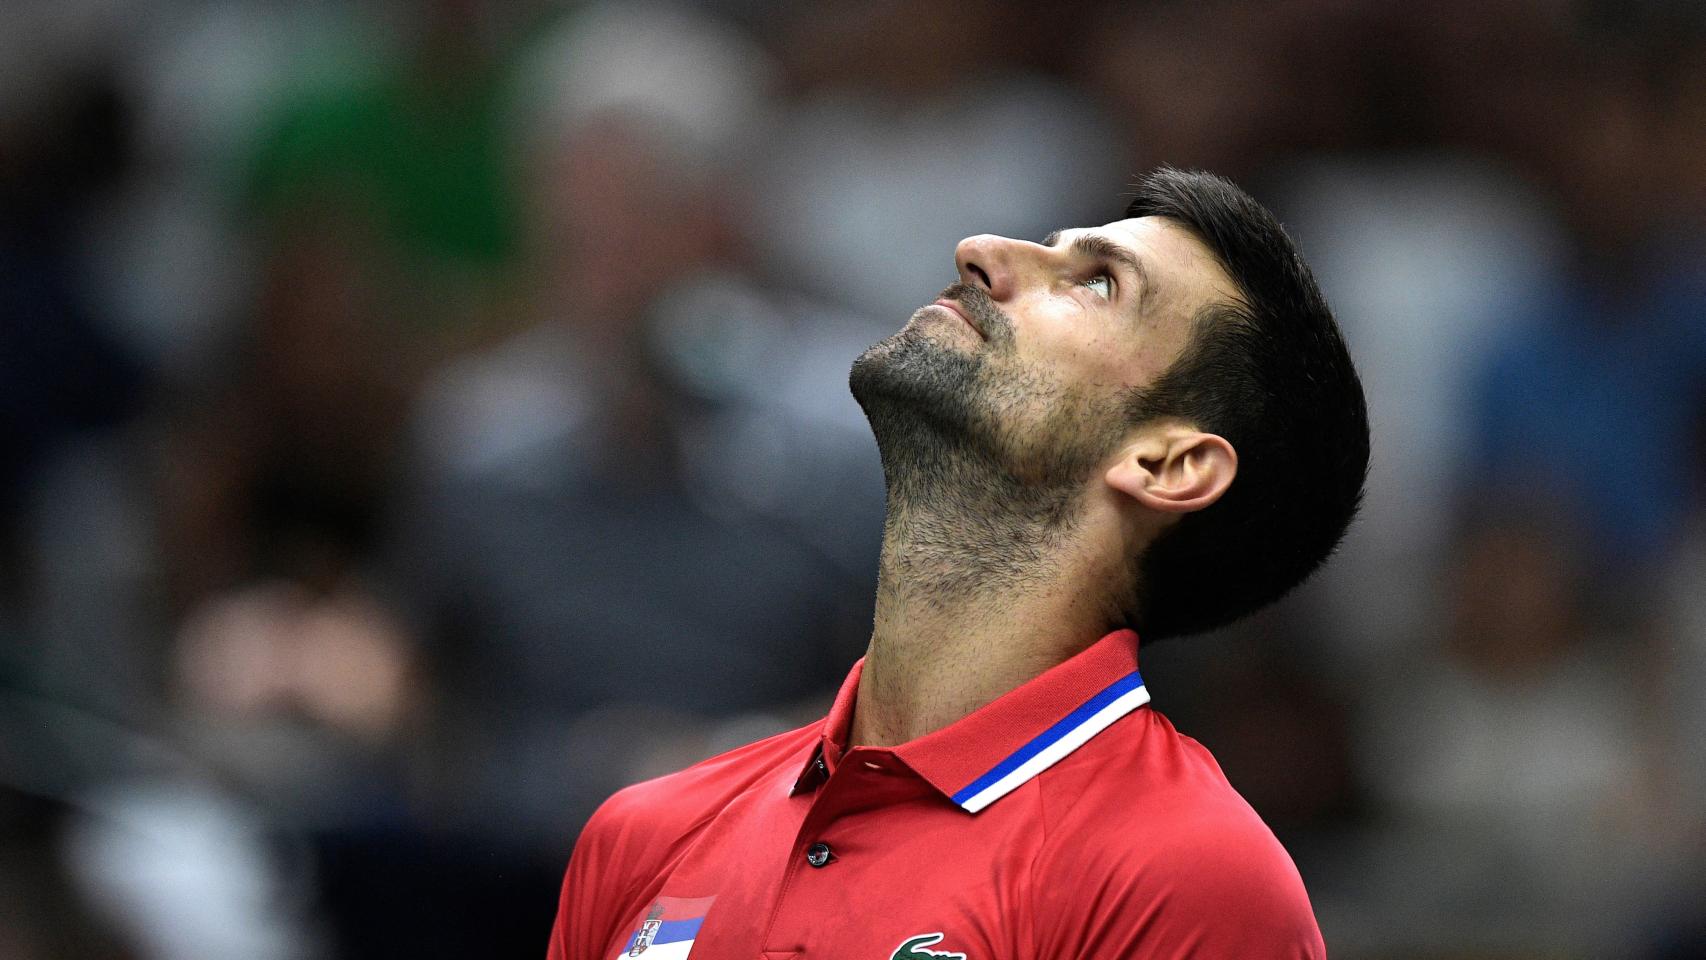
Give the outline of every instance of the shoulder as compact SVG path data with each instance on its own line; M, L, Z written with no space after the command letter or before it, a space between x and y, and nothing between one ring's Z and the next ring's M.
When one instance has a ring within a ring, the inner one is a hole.
M1053 905L1065 928L1055 932L1069 939L1101 932L1103 942L1079 944L1097 953L1124 941L1148 956L1183 956L1205 948L1208 956L1317 957L1325 954L1307 895L1293 861L1264 822L1227 781L1210 754L1152 710L1140 710L1108 732L1116 737L1074 757L1038 786L1045 831L1033 878L1039 897L1065 898ZM1062 943L1054 951L1062 956L1083 955Z
M550 949L553 960L594 955L618 930L636 903L676 855L729 804L758 785L794 774L788 767L803 763L820 727L815 724L727 752L675 773L627 787L604 801L585 826L576 842L562 886Z
M630 857L652 849L667 849L688 838L735 799L764 781L785 773L792 777L791 766L804 763L822 725L815 723L731 750L670 774L623 788L604 802L585 825L577 845L622 846Z

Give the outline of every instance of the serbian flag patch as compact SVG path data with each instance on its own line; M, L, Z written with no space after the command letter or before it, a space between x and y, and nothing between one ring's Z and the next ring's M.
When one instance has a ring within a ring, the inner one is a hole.
M662 897L655 901L639 919L623 950L616 958L643 958L647 960L686 960L715 896L697 898Z

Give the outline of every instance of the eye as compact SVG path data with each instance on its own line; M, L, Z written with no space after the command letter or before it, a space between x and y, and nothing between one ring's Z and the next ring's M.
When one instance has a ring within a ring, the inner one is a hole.
M1105 273L1094 276L1082 281L1082 285L1092 290L1100 297L1105 300L1111 299L1113 285L1111 277Z

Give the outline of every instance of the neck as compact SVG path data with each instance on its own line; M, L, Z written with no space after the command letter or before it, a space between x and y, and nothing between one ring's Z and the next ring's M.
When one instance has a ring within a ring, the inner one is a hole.
M1122 620L1113 592L1086 586L1124 583L1120 546L1092 533L1109 528L1094 515L1098 505L1076 505L1063 520L1062 511L1004 510L989 502L968 502L966 497L897 497L893 483L881 557L873 633L860 679L850 745L893 746L945 727L1083 650Z

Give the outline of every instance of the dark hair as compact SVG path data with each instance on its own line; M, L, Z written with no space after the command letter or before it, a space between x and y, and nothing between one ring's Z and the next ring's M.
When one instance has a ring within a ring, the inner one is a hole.
M1360 503L1369 457L1368 417L1362 387L1341 334L1311 272L1277 219L1240 188L1213 174L1162 167L1141 180L1125 217L1161 216L1190 230L1211 252L1237 286L1238 299L1206 306L1196 317L1192 339L1179 359L1153 385L1132 396L1128 408L1135 421L1173 415L1228 440L1238 454L1238 473L1222 498L1206 509L1185 515L1138 558L1134 626L1147 641L1222 627L1279 599L1314 573L1339 544Z

